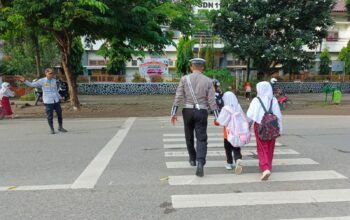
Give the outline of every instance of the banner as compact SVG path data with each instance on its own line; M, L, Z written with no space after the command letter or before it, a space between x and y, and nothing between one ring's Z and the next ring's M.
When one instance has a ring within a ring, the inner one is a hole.
M154 58L150 59L145 59L143 64L140 65L139 71L141 75L155 76L168 75L169 73L169 68L168 70L169 63L169 59L163 58Z

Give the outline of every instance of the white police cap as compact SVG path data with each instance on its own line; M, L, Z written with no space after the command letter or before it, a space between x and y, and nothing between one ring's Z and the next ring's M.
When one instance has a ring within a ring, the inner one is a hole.
M204 65L206 62L204 59L200 58L193 58L195 59L191 59L190 62L192 64Z

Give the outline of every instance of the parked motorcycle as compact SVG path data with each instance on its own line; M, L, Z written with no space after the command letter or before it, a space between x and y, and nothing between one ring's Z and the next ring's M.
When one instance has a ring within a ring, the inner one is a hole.
M281 110L285 110L286 109L288 105L292 104L292 102L286 94L280 89L278 89L278 91L276 95L278 97L276 97L278 101L279 107L280 105Z
M59 80L57 81L58 87L58 91L60 95L64 100L65 101L67 101L69 98L69 93L68 84L65 82L61 80Z

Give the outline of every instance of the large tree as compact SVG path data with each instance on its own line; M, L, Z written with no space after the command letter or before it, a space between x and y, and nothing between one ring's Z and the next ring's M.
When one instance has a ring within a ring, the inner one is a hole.
M338 59L344 62L345 66L345 73L349 74L350 72L350 42L349 40L346 47L343 47L338 56Z
M324 49L320 55L320 74L323 75L328 75L331 71L331 70L330 66L332 61L331 60L331 56L329 52L328 48L324 48Z
M164 27L168 26L179 29L184 26L189 26L192 24L184 22L189 18L183 15L189 14L191 7L187 6L196 0L188 0L178 1L174 4L169 0L131 0L127 1L123 0L71 0L53 1L31 0L2 0L1 17L7 22L35 27L48 32L52 35L58 44L61 54L61 61L67 80L70 89L71 103L75 109L80 108L75 80L69 62L72 52L72 41L78 37L84 36L89 40L105 39L109 40L113 39L117 39L121 50L127 55L133 54L136 51L161 52L164 46L171 43L171 34L164 31ZM182 11L177 12L176 7L187 7L186 13Z
M270 73L279 64L292 66L295 70L295 66L306 67L314 57L309 55L304 46L312 50L316 48L322 38L326 37L329 26L333 24L331 16L331 11L334 5L334 0L315 1L305 0L292 0L288 1L282 0L222 0L220 9L213 18L215 32L225 40L227 44L227 48L242 58L252 58L255 66L260 72Z

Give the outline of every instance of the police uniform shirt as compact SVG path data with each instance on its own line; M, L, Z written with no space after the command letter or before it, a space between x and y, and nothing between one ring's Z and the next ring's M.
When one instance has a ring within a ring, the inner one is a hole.
M215 91L214 87L212 83L212 79L200 73L193 73L189 75L189 76L195 95L200 106L210 106L210 109L214 110L214 115L217 119L218 113L218 109L215 98ZM175 101L174 101L171 115L175 116L179 105L183 103L186 105L190 105L195 106L195 103L191 94L187 81L186 76L182 77L176 92Z
M57 103L59 102L61 97L60 96L58 92L57 87L56 79L53 79L49 80L45 77L46 78L42 78L35 82L30 82L26 80L25 83L27 86L32 87L41 88L43 93L43 100L44 104L52 104Z

